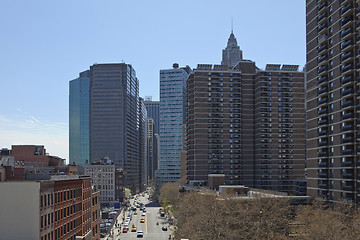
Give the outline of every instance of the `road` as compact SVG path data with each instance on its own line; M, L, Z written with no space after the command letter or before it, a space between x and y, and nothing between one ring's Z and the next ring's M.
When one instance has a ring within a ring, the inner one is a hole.
M108 238L111 239L123 240L132 239L137 239L137 231L143 231L144 235L143 239L154 240L168 240L171 233L168 223L166 218L160 216L159 211L160 207L153 203L148 200L148 195L145 195L145 197L141 196L137 197L137 202L140 202L144 204L146 208L145 216L142 216L143 212L137 207L137 215L133 215L129 225L129 232L123 233L118 234L119 228L114 229L115 234L114 238ZM133 224L137 227L136 232L131 232L131 228ZM168 231L163 231L161 227L166 226L168 229ZM142 217L146 219L144 223L140 223L140 220ZM134 200L136 199L131 199L130 203L134 207ZM122 222L122 217L120 218L119 222ZM159 225L156 224L158 221Z

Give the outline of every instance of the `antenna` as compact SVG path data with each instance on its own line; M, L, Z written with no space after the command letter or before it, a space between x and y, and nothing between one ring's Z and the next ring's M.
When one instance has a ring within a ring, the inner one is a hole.
M231 32L233 35L233 15L231 18Z

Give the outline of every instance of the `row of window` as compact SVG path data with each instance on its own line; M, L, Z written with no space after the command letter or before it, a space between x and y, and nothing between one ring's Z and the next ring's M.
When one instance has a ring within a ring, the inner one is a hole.
M68 201L72 199L74 199L78 197L81 197L82 193L80 192L82 192L81 188L76 188L78 189L72 189L56 192L55 193L55 203L60 203Z
M40 203L41 207L45 207L48 206L53 205L53 193L49 194L51 193L47 194L44 194L40 196Z

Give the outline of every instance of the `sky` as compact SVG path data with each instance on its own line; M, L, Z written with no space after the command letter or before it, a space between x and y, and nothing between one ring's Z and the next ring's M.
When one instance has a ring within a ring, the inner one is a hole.
M303 68L306 60L305 23L305 0L186 0L179 1L163 0L65 0L59 1L37 0L0 0L0 91L1 95L0 128L0 148L9 148L16 144L44 145L50 155L68 159L68 129L69 81L77 78L80 72L86 70L95 63L119 63L123 62L133 65L140 83L140 96L152 96L154 100L159 100L159 70L171 68L173 63L178 63L182 66L188 65L192 68L196 68L197 64L220 64L222 51L226 46L227 40L231 32L231 23L233 18L233 31L245 58L256 62L257 67L264 69L267 63L288 64L296 64Z

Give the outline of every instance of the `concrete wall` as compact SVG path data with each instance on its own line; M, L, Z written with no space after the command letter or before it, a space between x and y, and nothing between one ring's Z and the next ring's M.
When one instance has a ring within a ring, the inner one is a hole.
M0 227L1 239L14 240L22 239L33 240L39 240L40 238L40 196L40 182L0 182Z

